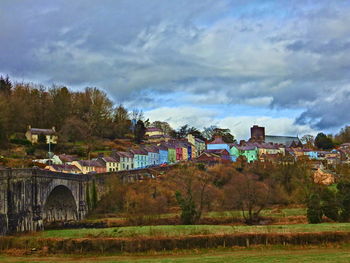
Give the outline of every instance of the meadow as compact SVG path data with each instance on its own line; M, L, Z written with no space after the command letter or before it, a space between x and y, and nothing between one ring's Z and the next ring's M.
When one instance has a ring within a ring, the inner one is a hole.
M35 233L33 237L48 238L82 238L105 237L124 238L147 237L172 237L200 235L219 235L241 233L294 233L317 232L330 232L339 231L346 232L350 231L350 223L323 223L318 225L308 224L278 225L255 226L235 225L173 225L151 226L138 226L122 227L100 228L71 229L57 230L48 230L41 232Z
M103 255L105 256L87 255L83 256L79 255L55 255L51 256L43 255L0 255L0 261L5 263L16 262L38 262L42 263L63 262L73 263L74 262L102 262L107 263L118 262L122 263L131 262L145 262L153 263L157 262L168 263L187 263L206 262L204 263L221 262L250 263L281 262L292 263L307 262L328 263L332 262L343 263L350 261L350 254L348 246L333 248L326 247L322 248L308 247L293 247L281 248L277 246L260 248L259 247L240 249L235 248L229 249L220 249L210 250L206 249L200 250L195 250L179 251L172 253L152 253L117 255Z

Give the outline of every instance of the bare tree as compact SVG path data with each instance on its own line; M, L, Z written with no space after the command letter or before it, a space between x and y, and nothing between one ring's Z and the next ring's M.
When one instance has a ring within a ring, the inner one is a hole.
M271 195L270 194L270 188L268 184L257 180L253 175L241 174L234 177L225 187L225 198L229 208L234 209L241 209L244 219L247 224L253 224L258 223L261 210L265 208L269 204Z

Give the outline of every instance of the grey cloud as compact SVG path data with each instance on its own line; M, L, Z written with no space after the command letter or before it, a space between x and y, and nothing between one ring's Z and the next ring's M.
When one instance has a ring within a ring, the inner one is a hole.
M174 1L152 0L146 1L136 0L104 1L82 0L34 1L4 0L1 6L0 27L0 72L5 72L16 78L76 86L98 86L104 88L117 101L147 107L153 107L162 103L182 104L184 100L197 104L270 103L269 107L306 109L304 113L297 119L297 123L310 124L320 128L325 128L342 125L348 119L339 117L333 121L331 116L338 116L336 110L342 108L346 113L349 106L343 100L345 95L336 91L350 81L350 31L349 4L337 1L320 2L316 5L313 1L253 1L247 5L246 1L182 0ZM332 104L326 101L327 93L336 94ZM171 96L180 92L182 96Z

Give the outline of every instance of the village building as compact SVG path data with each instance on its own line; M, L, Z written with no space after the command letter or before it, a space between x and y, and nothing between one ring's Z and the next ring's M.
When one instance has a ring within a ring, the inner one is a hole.
M221 136L215 136L213 141L209 142L207 145L207 150L219 150L224 149L228 151L228 152L230 151L230 147L228 143L224 142Z
M149 165L148 162L148 152L143 149L139 148L140 149L131 149L130 151L134 156L133 161L134 159L134 169L141 169L146 167Z
M159 151L159 164L165 164L169 162L168 149L165 145L161 145L157 146L157 147Z
M79 160L77 161L73 161L72 164L73 165L77 167L83 174L94 173L102 173L106 172L106 167L96 160Z
M134 156L132 152L126 152L120 151L118 152L112 152L112 157L116 158L119 162L119 166L118 169L119 171L130 170L134 169Z
M159 165L159 150L155 147L151 146L148 146L144 147L145 150L148 154L148 166L152 166Z
M50 128L52 129L47 129L33 128L30 126L29 125L27 131L25 135L27 140L31 142L33 144L39 143L40 141L40 136L45 136L45 143L48 144L57 144L58 140L58 136L56 132L55 127Z
M102 156L97 159L102 165L106 167L106 172L114 172L118 171L119 167L119 162L116 158L112 157L104 157Z
M53 172L57 172L73 174L81 174L82 172L79 168L74 165L62 164L53 164L45 167L45 169Z

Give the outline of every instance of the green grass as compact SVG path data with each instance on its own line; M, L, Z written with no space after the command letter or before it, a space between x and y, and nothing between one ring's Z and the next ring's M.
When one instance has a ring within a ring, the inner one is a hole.
M323 223L318 225L306 224L284 225L252 226L236 226L214 225L191 225L193 226L177 225L151 226L118 227L97 229L96 228L86 229L49 230L37 233L35 236L49 238L72 238L95 237L137 237L160 236L170 237L175 236L201 235L216 234L252 233L289 233L312 232L337 231L350 231L350 223Z
M262 210L261 215L262 216L270 217L281 218L292 216L305 216L306 214L306 208L287 208L279 210L268 209ZM233 210L235 211L208 212L203 214L203 217L208 218L231 218L233 217L238 218L242 218L242 214L241 211ZM125 218L121 217L96 218L96 216L91 218L86 220L92 222L97 222L105 220L125 220ZM169 218L180 217L180 213L165 213L167 214L163 214L159 215L159 218Z
M278 210L268 209L262 210L261 215L261 216L272 217L282 217L280 218L291 216L305 216L306 214L306 208L286 208L284 209ZM224 211L222 212L210 212L203 215L206 217L212 218L227 217L242 217L242 212L240 211Z
M350 251L341 248L335 249L322 249L318 248L298 249L270 249L264 250L254 248L256 249L233 250L233 249L206 251L203 250L189 251L185 254L167 254L141 255L97 256L70 256L64 255L60 256L44 257L32 256L22 257L0 256L0 261L5 263L14 262L106 262L147 262L152 263L156 262L171 263L203 262L207 263L218 262L253 263L280 262L294 263L307 262L328 263L332 262L343 263L350 261Z

